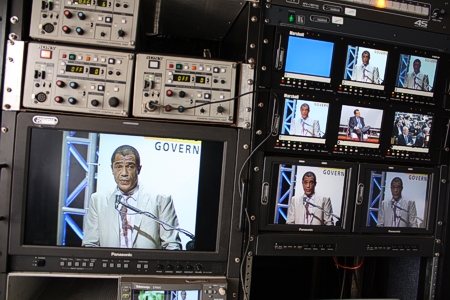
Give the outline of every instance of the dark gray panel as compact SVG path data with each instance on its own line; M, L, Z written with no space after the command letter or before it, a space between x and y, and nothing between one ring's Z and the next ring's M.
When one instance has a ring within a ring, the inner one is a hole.
M159 1L142 1L140 12L141 10L140 20L144 30L148 34L155 34L174 35L180 37L187 37L221 41L223 39L239 14L246 1L240 1L194 0L179 1L175 0L161 0Z
M7 254L8 240L9 218L9 210L11 189L12 167L14 139L16 112L3 112L2 117L2 128L0 134L0 164L2 167L0 171L0 241L3 241L0 244L0 273L5 273L7 270Z

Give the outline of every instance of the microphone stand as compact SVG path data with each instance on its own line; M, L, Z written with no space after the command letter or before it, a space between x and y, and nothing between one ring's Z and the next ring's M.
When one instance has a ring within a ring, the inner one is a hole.
M321 207L312 203L305 198L307 197L303 197L303 201L305 204L305 202L314 207L319 209L325 213L325 214L330 215L334 217L338 220L340 221L340 217L334 214L327 211Z
M175 230L188 236L190 239L195 240L195 236L191 233L181 228L176 227L161 220L151 213L144 211L141 210L133 206L128 204L121 201L122 196L118 195L116 195L116 199L115 203L116 209L117 210L119 204L120 204L133 211L137 213L146 216L163 226L164 229L166 229L164 227L168 227L172 230Z
M418 219L419 221L423 222L423 219L417 216L418 215L414 216L405 209L401 207L394 203L391 203L393 209L394 208L398 208L398 209L407 213L410 218L411 216Z

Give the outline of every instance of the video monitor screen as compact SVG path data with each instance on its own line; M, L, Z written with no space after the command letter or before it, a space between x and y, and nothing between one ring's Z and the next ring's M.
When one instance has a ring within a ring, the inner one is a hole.
M383 114L383 110L379 109L364 107L343 105L341 111L337 145L373 148L379 148L380 142L382 124Z
M318 40L296 36L289 36L288 41L284 77L321 82L330 83L331 79L330 77L334 46L333 42Z
M344 79L341 85L350 85L352 86L380 90L384 90L384 84L387 60L388 56L388 51L364 47L349 45L347 50L346 69L345 67Z
M267 157L265 165L263 191L262 209L267 211L267 217L266 221L269 229L281 231L343 231L347 225L346 221L352 218L348 216L348 200L351 188L352 168L350 164L318 161L312 160L306 161L290 158Z
M201 291L197 290L141 290L133 289L132 300L201 300Z
M414 113L409 113L398 111L396 111L394 120L393 129L391 136L391 146L393 150L400 150L414 152L429 153L430 142L432 133L433 116L429 115Z
M224 142L165 138L80 131L70 131L33 127L30 133L27 184L23 237L23 245L110 248L132 248L147 249L216 251L221 179Z
M405 93L415 95L433 97L436 69L437 69L438 59L405 54L400 54L400 62L398 68L398 74L396 84L395 92Z
M279 140L291 141L308 142L325 144L326 140L326 132L329 110L329 104L324 102L290 98L285 98L284 101L283 116L281 132ZM290 95L285 95L285 97Z
M367 213L366 226L371 227L386 227L427 228L429 211L430 191L431 180L431 174L400 172L396 172L377 170L372 170L370 174L370 192L368 196L368 209Z

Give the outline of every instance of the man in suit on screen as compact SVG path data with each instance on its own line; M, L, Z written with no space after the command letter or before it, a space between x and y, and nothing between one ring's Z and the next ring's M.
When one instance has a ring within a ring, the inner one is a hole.
M405 146L412 146L413 144L413 140L411 134L409 134L409 130L408 127L404 126L402 130L402 134L398 135L397 139L398 143L398 145Z
M355 64L352 74L352 80L357 81L375 84L380 84L379 79L379 71L378 67L376 67L370 64L370 52L366 50L362 52L361 58L362 64Z
M316 225L334 225L332 213L332 208L331 199L317 194L315 188L317 184L316 180L316 176L313 172L309 171L303 175L302 179L303 195L294 195L289 203L288 214L286 224Z
M429 79L428 75L421 73L421 60L419 59L415 59L413 63L413 72L407 74L406 79L406 84L405 84L407 88L416 90L429 91Z
M303 103L300 108L300 115L297 115L293 118L291 127L290 132L291 135L295 135L313 137L320 137L320 125L318 120L314 120L309 117L310 109L309 105L307 103Z
M358 140L362 142L368 138L367 132L370 128L369 126L365 126L364 118L360 116L360 112L357 108L354 111L354 116L350 117L349 122L349 128L352 139L355 138L360 139Z
M392 179L390 188L391 190L392 198L383 200L380 206L378 214L378 220L377 227L418 227L417 212L415 202L408 199L405 199L402 195L403 187L403 183L402 178L396 177Z
M82 246L91 247L142 248L149 249L163 249L174 250L181 249L181 241L177 231L166 228L151 218L137 213L121 203L133 206L144 212L149 213L158 219L177 228L178 220L171 196L162 195L148 189L145 185L138 181L138 176L142 168L138 151L130 145L122 145L115 150L111 158L111 169L115 180L116 186L92 194L86 216Z

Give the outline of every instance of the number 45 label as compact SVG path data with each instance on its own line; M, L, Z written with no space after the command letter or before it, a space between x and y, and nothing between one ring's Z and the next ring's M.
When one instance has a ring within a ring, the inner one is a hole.
M428 24L428 21L424 20L418 20L413 24L418 27L427 28Z

